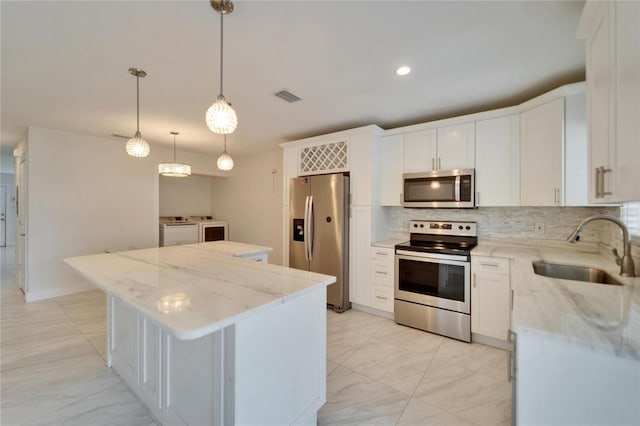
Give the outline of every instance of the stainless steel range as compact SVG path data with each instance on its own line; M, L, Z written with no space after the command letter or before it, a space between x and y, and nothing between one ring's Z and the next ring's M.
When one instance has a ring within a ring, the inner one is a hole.
M470 269L470 250L477 245L477 230L475 222L410 221L410 241L395 246L395 322L401 324L443 335L467 342L471 342L470 289L471 274Z

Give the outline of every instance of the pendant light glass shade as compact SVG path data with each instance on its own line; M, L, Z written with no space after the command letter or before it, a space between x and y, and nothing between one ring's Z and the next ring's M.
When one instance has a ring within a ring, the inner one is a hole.
M220 134L230 134L234 132L237 126L238 122L236 113L229 103L225 99L223 92L223 38L224 34L223 29L223 16L232 12L234 8L233 3L229 0L221 0L215 1L211 0L211 5L220 15L220 89L219 94L216 100L208 109L205 116L205 120L208 127L213 133Z
M144 157L148 156L150 149L149 144L143 139L139 129L139 118L140 114L139 97L139 78L144 78L147 74L145 71L137 68L130 68L128 72L136 77L137 109L137 129L135 135L127 141L125 148L127 153L131 156L136 157Z
M220 134L230 134L234 132L237 126L237 115L229 103L227 103L223 96L219 96L217 100L210 106L206 113L206 122L208 127L213 133Z
M222 154L218 157L217 161L217 165L220 170L224 170L227 171L232 169L234 165L233 159L229 155L227 152L226 147L226 135L225 133L224 140L224 150Z
M186 177L191 175L191 168L189 165L177 163L160 163L158 166L160 174L164 176L173 177Z
M145 157L150 153L150 148L148 144L142 137L139 131L137 131L134 137L130 138L127 142L125 147L126 151L130 156L137 157Z
M174 138L174 158L172 163L160 163L158 166L159 173L164 176L171 177L186 177L191 175L191 167L186 164L176 163L176 135L180 134L177 132L170 132Z

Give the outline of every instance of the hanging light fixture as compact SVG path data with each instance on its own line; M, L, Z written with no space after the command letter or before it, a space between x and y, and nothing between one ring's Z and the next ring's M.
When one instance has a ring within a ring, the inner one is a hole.
M227 152L226 145L227 136L225 133L224 138L224 150L222 154L218 157L217 161L217 165L220 170L224 170L227 171L232 169L234 165L233 159L229 155Z
M230 134L234 132L237 126L237 117L235 111L226 100L223 94L223 15L232 13L234 9L233 3L229 0L209 0L213 9L220 14L220 92L216 100L209 108L206 113L206 121L207 125L212 132L218 134Z
M161 163L158 165L159 173L164 176L173 177L186 177L191 175L191 167L186 164L176 163L176 135L180 134L177 132L169 132L173 135L174 143L173 142L174 150L173 163Z
M144 78L147 74L145 71L137 68L129 68L129 73L136 76L137 88L137 129L135 135L127 141L125 148L128 154L135 157L145 157L150 153L150 148L147 142L143 139L139 129L139 79Z

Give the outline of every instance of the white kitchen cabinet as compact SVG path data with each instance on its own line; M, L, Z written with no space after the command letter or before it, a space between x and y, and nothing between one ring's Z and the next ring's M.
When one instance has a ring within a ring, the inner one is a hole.
M402 184L402 176L403 142L404 138L403 135L390 135L382 138L378 148L378 157L377 172L380 176L380 182L379 187L380 191L379 200L379 204L383 206L401 206Z
M373 291L370 303L373 308L388 312L393 313L394 309L394 249L375 246L371 248L371 282Z
M519 124L519 114L479 121L475 125L476 139L476 204L481 207L490 206L518 206L520 201Z
M640 200L640 172L638 166L640 162L640 39L640 2L614 1L609 2L589 1L585 6L578 30L578 37L586 39L587 112L589 151L589 200L594 203L632 201Z
M350 302L367 306L371 306L372 290L369 280L370 260L369 252L371 233L371 206L352 206L351 211L349 243L350 244L349 255L349 284Z
M472 333L500 340L507 341L510 327L511 296L510 281L510 263L509 259L476 256L472 255L471 266L472 277L471 300L471 325Z
M438 170L465 169L475 167L475 123L471 122L404 134L404 158L403 169L404 173L423 172Z
M564 98L558 98L524 112L520 116L520 188L521 206L558 206L562 204L563 194L563 153L564 131Z
M437 157L436 162L438 170L467 169L475 167L475 122L461 124L437 128Z
M416 132L404 133L403 154L403 173L410 173L437 170L436 159L437 142L436 144L437 133L435 129L430 129Z

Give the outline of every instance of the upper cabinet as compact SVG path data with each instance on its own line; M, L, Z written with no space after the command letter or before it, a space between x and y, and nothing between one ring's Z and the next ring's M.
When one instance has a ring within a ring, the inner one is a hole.
M403 154L403 144L404 138L402 134L382 137L380 142L377 169L380 176L380 205L385 206L397 206L401 205L402 182Z
M563 174L563 158L564 98L559 98L524 112L520 115L520 163L521 205L530 206L557 206L562 204Z
M588 186L589 200L594 203L633 201L640 200L640 68L640 1L615 1L610 2L588 1L585 6L578 29L578 37L586 39L587 112L589 153Z
M508 116L476 121L476 205L481 206L518 206L520 202L519 123L519 114L513 114Z
M471 122L462 124L407 133L404 136L404 158L403 169L405 173L441 170L475 168L475 124Z
M463 124L437 128L437 170L468 169L475 167L475 123L472 122Z

